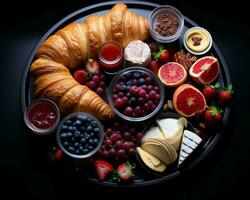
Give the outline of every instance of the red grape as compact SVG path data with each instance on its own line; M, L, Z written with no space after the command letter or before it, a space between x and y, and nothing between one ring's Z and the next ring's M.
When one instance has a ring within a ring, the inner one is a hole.
M114 144L119 138L119 136L115 133L113 133L110 137L110 138Z

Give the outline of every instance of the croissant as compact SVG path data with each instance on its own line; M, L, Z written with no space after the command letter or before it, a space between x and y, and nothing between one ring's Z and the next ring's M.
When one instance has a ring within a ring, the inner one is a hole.
M100 97L86 86L82 85L75 81L70 72L71 70L84 64L89 57L96 58L100 45L106 41L113 40L117 41L124 47L130 42L137 39L146 40L149 35L148 28L148 23L147 19L134 13L130 12L125 4L116 4L105 16L89 16L84 22L80 23L73 22L49 37L38 49L36 55L36 60L31 64L30 73L34 76L35 80L34 84L35 88L35 95L39 97L45 97L50 99L57 103L61 112L65 114L76 111L80 111L89 112L101 120L108 120L113 118L114 114L108 104Z

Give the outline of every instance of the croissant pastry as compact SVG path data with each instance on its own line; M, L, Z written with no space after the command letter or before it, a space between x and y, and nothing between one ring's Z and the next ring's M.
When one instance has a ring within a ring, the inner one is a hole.
M82 23L78 23L74 22L68 25L51 36L40 46L36 54L36 59L32 64L30 70L35 79L34 85L35 87L35 95L41 97L45 97L50 99L57 103L61 112L65 114L76 111L89 112L101 120L108 120L113 118L114 114L108 104L104 102L104 100L86 86L82 85L75 81L70 72L70 70L83 65L89 57L96 57L100 45L106 41L113 40L117 41L124 47L130 42L134 40L146 40L149 34L148 29L148 21L143 17L129 11L125 4L116 4L105 16L92 16L88 18Z

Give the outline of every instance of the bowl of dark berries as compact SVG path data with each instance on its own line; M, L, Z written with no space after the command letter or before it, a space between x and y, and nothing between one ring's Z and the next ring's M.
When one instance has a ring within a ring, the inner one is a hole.
M82 159L87 158L91 156L101 147L104 137L104 133L103 128L100 122L93 116L87 113L81 112L76 112L70 114L63 119L59 125L57 131L57 141L59 146L63 151L65 153L69 156L73 158Z
M130 67L123 70L116 74L112 80L108 89L108 101L113 111L121 118L128 121L136 122L140 122L145 121L151 118L160 112L163 104L165 95L164 88L157 76L151 71L145 68L141 67Z

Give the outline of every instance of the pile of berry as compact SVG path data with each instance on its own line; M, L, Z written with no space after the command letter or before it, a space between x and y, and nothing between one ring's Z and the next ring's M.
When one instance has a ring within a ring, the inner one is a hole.
M120 122L115 122L113 126L111 127L106 127L105 130L105 136L103 144L101 148L98 152L97 155L100 159L118 161L122 161L130 159L128 158L133 158L135 155L135 149L137 145L139 145L140 142L143 136L142 131L141 133L137 127L137 129L126 124L126 122L122 122L118 121Z
M149 74L143 72L137 71L129 72L119 78L119 79L113 88L112 98L114 103L114 106L118 111L127 116L134 117L140 117L145 116L154 111L157 107L161 98L160 93L160 89L155 81L151 77Z

